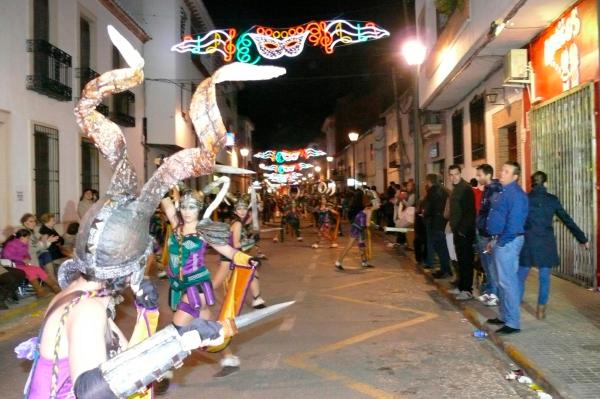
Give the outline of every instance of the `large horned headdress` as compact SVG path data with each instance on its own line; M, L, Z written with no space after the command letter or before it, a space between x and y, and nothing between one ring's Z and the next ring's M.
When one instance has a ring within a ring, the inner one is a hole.
M94 143L114 171L106 196L98 201L86 214L82 221L77 239L74 259L64 263L59 272L59 280L62 287L68 285L78 272L103 280L133 275L132 280L133 285L140 277L150 248L149 221L157 205L167 191L179 181L192 177L209 174L214 170L216 155L224 147L226 132L216 100L216 84L226 81L263 80L274 78L284 74L285 68L234 63L222 67L199 85L191 101L190 114L199 142L198 147L181 150L167 159L139 191L137 176L128 158L125 138L119 127L96 110L104 97L132 88L142 83L144 60L128 41L112 27L108 25L108 33L112 42L130 67L108 71L87 84L75 109L76 120L81 129Z

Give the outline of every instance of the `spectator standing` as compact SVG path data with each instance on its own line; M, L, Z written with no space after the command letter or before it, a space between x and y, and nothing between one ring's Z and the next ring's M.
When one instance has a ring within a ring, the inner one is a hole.
M576 239L584 248L589 249L589 243L585 233L581 230L562 206L559 199L555 195L548 193L545 185L548 176L540 170L531 175L532 189L528 196L529 202L529 211L525 227L525 238L520 257L519 271L520 291L520 298L522 302L525 289L525 283L531 267L535 265L539 270L539 288L536 315L538 319L544 319L549 296L552 268L557 266L560 262L553 227L553 219L556 215L565 225Z
M473 246L475 237L475 211L474 196L472 188L470 184L462 178L460 165L451 165L449 168L449 175L451 183L453 187L450 197L450 217L449 222L453 235L453 240L457 258L458 266L458 277L457 286L454 291L457 300L469 300L473 298L472 291L474 267L473 269L474 255L474 250Z
M503 165L499 180L502 185L502 191L492 204L487 221L487 228L492 237L492 241L488 244L487 251L492 253L494 265L497 271L500 305L499 317L487 320L489 324L504 325L495 332L501 335L511 334L520 332L520 285L518 276L519 264L519 257L524 241L525 224L528 212L528 198L518 183L521 172L520 166L517 162L509 161Z
M426 268L432 268L434 254L437 254L440 262L440 269L432 274L435 279L447 278L452 276L452 272L450 268L450 260L448 250L445 239L445 226L447 221L444 217L444 210L448 197L446 190L441 185L439 181L439 176L435 174L427 174L425 184L427 193L425 198L423 208L423 217L426 231L427 247L427 251Z
M83 218L85 214L90 208L94 203L94 198L93 200L94 195L92 189L85 189L82 194L79 201L77 210L80 221Z
M487 222L491 207L491 205L496 199L502 190L502 186L498 179L493 179L494 170L492 166L488 164L483 164L477 167L476 175L479 183L484 189L482 196L479 210L477 214L476 222L477 230L477 247L479 254L481 263L485 273L485 284L482 289L483 293L477 299L488 306L496 306L499 304L498 289L498 278L496 273L496 269L493 265L493 259L491 253L485 251L491 239L491 235L488 230L487 226Z

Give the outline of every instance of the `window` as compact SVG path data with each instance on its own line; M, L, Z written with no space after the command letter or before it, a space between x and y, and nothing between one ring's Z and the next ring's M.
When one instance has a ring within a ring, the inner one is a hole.
M369 146L369 159L372 161L374 158L374 146L375 145L371 144Z
M392 143L392 144L388 146L388 158L389 162L388 167L391 168L395 168L399 167L400 162L399 158L398 145L397 143Z
M58 221L60 216L59 193L59 161L58 130L36 124L34 127L34 152L35 160L34 179L35 201L35 211L38 215L48 212L53 213Z
M34 30L34 39L41 39L49 42L49 0L34 0L33 6L34 10L33 26Z
M508 153L508 161L518 161L518 155L517 132L517 128L516 123L512 123L507 129Z
M472 158L473 160L477 160L485 158L485 108L484 95L474 97L469 106L470 115Z
M86 84L97 76L97 73L90 68L91 41L90 24L85 18L80 18L80 44L79 48L80 58L79 63L80 91L83 91Z
M463 132L463 114L462 110L461 110L454 113L452 117L452 127L453 149L453 164L464 164Z
M94 189L99 191L99 153L96 147L89 139L83 138L81 144L81 176L82 192L87 189Z

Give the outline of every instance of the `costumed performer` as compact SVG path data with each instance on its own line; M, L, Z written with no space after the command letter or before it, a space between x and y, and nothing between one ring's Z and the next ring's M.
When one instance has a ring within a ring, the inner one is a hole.
M200 148L184 150L174 155L158 169L140 192L137 187L138 179L128 159L124 136L117 126L95 110L105 96L137 86L142 82L144 60L125 38L109 25L111 39L130 67L105 73L88 83L75 110L78 124L109 162L114 172L106 196L92 206L83 219L78 233L74 258L63 263L59 271L59 282L64 290L53 299L45 315L38 337L30 339L15 349L19 357L35 360L23 396L29 399L68 398L87 399L124 398L143 390L153 381L162 377L168 370L179 365L195 348L218 345L235 333L235 324L195 319L185 326L172 324L146 339L132 338L140 343L126 350L126 339L107 313L114 298L129 285L133 288L140 316L134 334L144 334L139 324L157 324L157 294L153 285L143 277L146 258L151 252L151 241L148 230L150 218L163 195L179 180L209 172L213 169L216 154L224 141L224 127L222 137L203 123L196 126L200 141ZM263 67L240 68L236 63L222 68L200 86L208 95L208 104L202 104L206 114L199 116L196 108L195 123L199 120L215 125L221 121L216 104L214 84L222 81L252 76L256 79L278 76L282 71Z
M361 259L361 268L372 268L373 266L368 263L366 250L367 232L370 215L371 202L366 195L364 195L362 190L358 190L354 193L352 207L358 211L354 217L350 230L350 239L344 249L335 263L335 268L343 272L344 268L342 264L344 258L353 246L355 242L358 242L358 247Z
M318 239L312 246L312 248L319 248L320 244L323 239L330 241L330 248L338 248L337 239L337 232L339 220L339 213L327 203L327 196L321 196L319 205L315 210L317 219Z

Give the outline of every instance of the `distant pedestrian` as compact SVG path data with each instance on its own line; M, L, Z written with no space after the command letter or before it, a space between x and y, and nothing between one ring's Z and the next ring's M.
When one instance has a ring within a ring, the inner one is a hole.
M487 320L489 324L504 325L495 332L502 335L520 332L520 285L518 276L519 264L519 257L524 241L525 222L528 214L528 198L518 183L521 172L520 166L517 162L509 161L504 164L499 179L503 187L502 191L492 204L487 221L487 228L492 237L492 241L488 244L487 251L492 253L494 265L496 269L498 280L500 307L499 317Z
M585 234L577 225L565 210L556 196L547 192L545 185L548 177L543 171L537 171L531 176L532 190L528 195L529 201L529 211L525 227L525 239L520 258L519 276L520 286L520 297L522 301L524 295L526 279L532 266L537 266L539 270L539 288L536 315L538 319L544 319L549 296L552 268L558 266L560 262L553 227L554 215L559 218L583 247L589 250L589 241Z
M474 267L473 268L474 256L474 250L473 246L475 237L475 211L474 196L471 185L467 181L462 178L460 165L451 165L448 170L451 183L453 187L450 197L450 217L449 222L453 235L453 240L457 258L458 266L458 278L456 290L454 292L457 300L468 300L473 298L472 291Z
M492 254L486 250L488 245L491 240L491 235L487 229L488 218L492 204L496 199L502 190L502 185L499 180L493 178L494 171L492 166L488 164L483 164L477 167L476 173L479 184L483 187L483 191L480 205L476 220L477 233L476 242L481 264L485 274L485 283L482 288L482 295L476 298L488 306L496 306L499 304L498 288L498 279L496 269L493 265L493 261Z
M439 181L439 176L435 174L427 174L425 185L427 192L423 205L423 218L426 231L427 249L426 268L432 268L435 254L438 256L440 263L440 269L432 274L433 277L440 279L452 277L452 272L450 268L450 259L446 243L445 232L445 228L447 221L444 216L444 211L448 197L448 193L441 185Z

